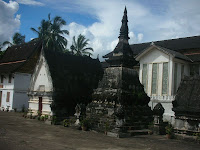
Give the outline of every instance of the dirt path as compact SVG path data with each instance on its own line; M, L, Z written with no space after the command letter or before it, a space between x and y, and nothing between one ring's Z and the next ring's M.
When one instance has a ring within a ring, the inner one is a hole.
M200 145L195 143L178 140L167 140L165 136L159 136L151 135L128 138L119 139L106 136L103 134L90 131L86 132L60 126L48 125L42 122L37 120L27 119L23 118L20 113L6 112L0 112L0 150L46 150L108 150L200 150Z

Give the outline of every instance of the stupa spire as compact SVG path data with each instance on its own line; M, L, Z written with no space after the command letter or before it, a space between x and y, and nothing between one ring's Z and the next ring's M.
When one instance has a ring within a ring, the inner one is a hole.
M126 39L126 40L130 39L128 35L129 31L128 27L128 23L127 10L125 5L124 13L123 17L121 23L122 21L122 24L120 30L120 34L118 38L121 40L122 39Z

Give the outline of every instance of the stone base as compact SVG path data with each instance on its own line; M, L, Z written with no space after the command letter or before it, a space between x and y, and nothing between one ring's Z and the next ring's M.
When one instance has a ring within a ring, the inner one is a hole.
M130 133L126 133L120 132L117 133L113 132L107 132L107 136L119 138L124 138L132 136L131 135Z
M46 120L45 123L46 124L51 125L51 121L50 120Z
M153 129L153 133L159 135L165 135L166 133L165 125L164 124L162 125L154 125Z

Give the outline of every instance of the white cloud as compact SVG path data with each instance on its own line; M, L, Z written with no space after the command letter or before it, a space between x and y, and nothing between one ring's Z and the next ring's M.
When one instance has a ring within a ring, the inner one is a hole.
M19 4L30 5L44 6L44 3L39 2L34 0L16 0Z
M113 50L118 40L119 32L121 24L121 20L123 15L124 6L127 6L129 24L129 35L130 37L129 44L144 42L174 38L183 37L189 36L200 35L200 30L199 26L200 22L200 8L199 10L200 0L175 0L177 1L171 0L150 1L148 0L109 0L94 1L88 0L58 0L54 1L50 0L38 0L37 2L44 4L48 7L54 8L63 13L68 12L73 13L77 13L81 15L87 15L88 17L92 17L98 20L87 26L81 25L73 22L63 28L69 29L70 35L66 37L68 38L69 42L68 46L72 45L71 44L72 37L81 34L85 35L90 41L90 46L94 48L94 58L98 54L100 54L100 57ZM23 2L26 0L17 0ZM30 3L30 0L25 1ZM18 16L15 18L19 20Z
M11 38L14 33L19 29L20 25L20 15L15 15L19 8L19 4L18 3L13 1L9 1L9 3L3 2L5 1L0 0L0 43L4 43L3 42L8 40L11 41Z

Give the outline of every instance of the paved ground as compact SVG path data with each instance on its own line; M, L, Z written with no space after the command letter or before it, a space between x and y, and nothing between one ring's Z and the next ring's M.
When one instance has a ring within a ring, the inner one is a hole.
M106 136L103 134L90 131L81 131L69 128L65 128L61 126L48 125L42 122L37 120L27 119L23 118L20 113L14 113L0 112L0 150L46 150L96 150L132 150L200 150L200 144L178 140L167 140L165 136L160 136L150 135L119 139Z

